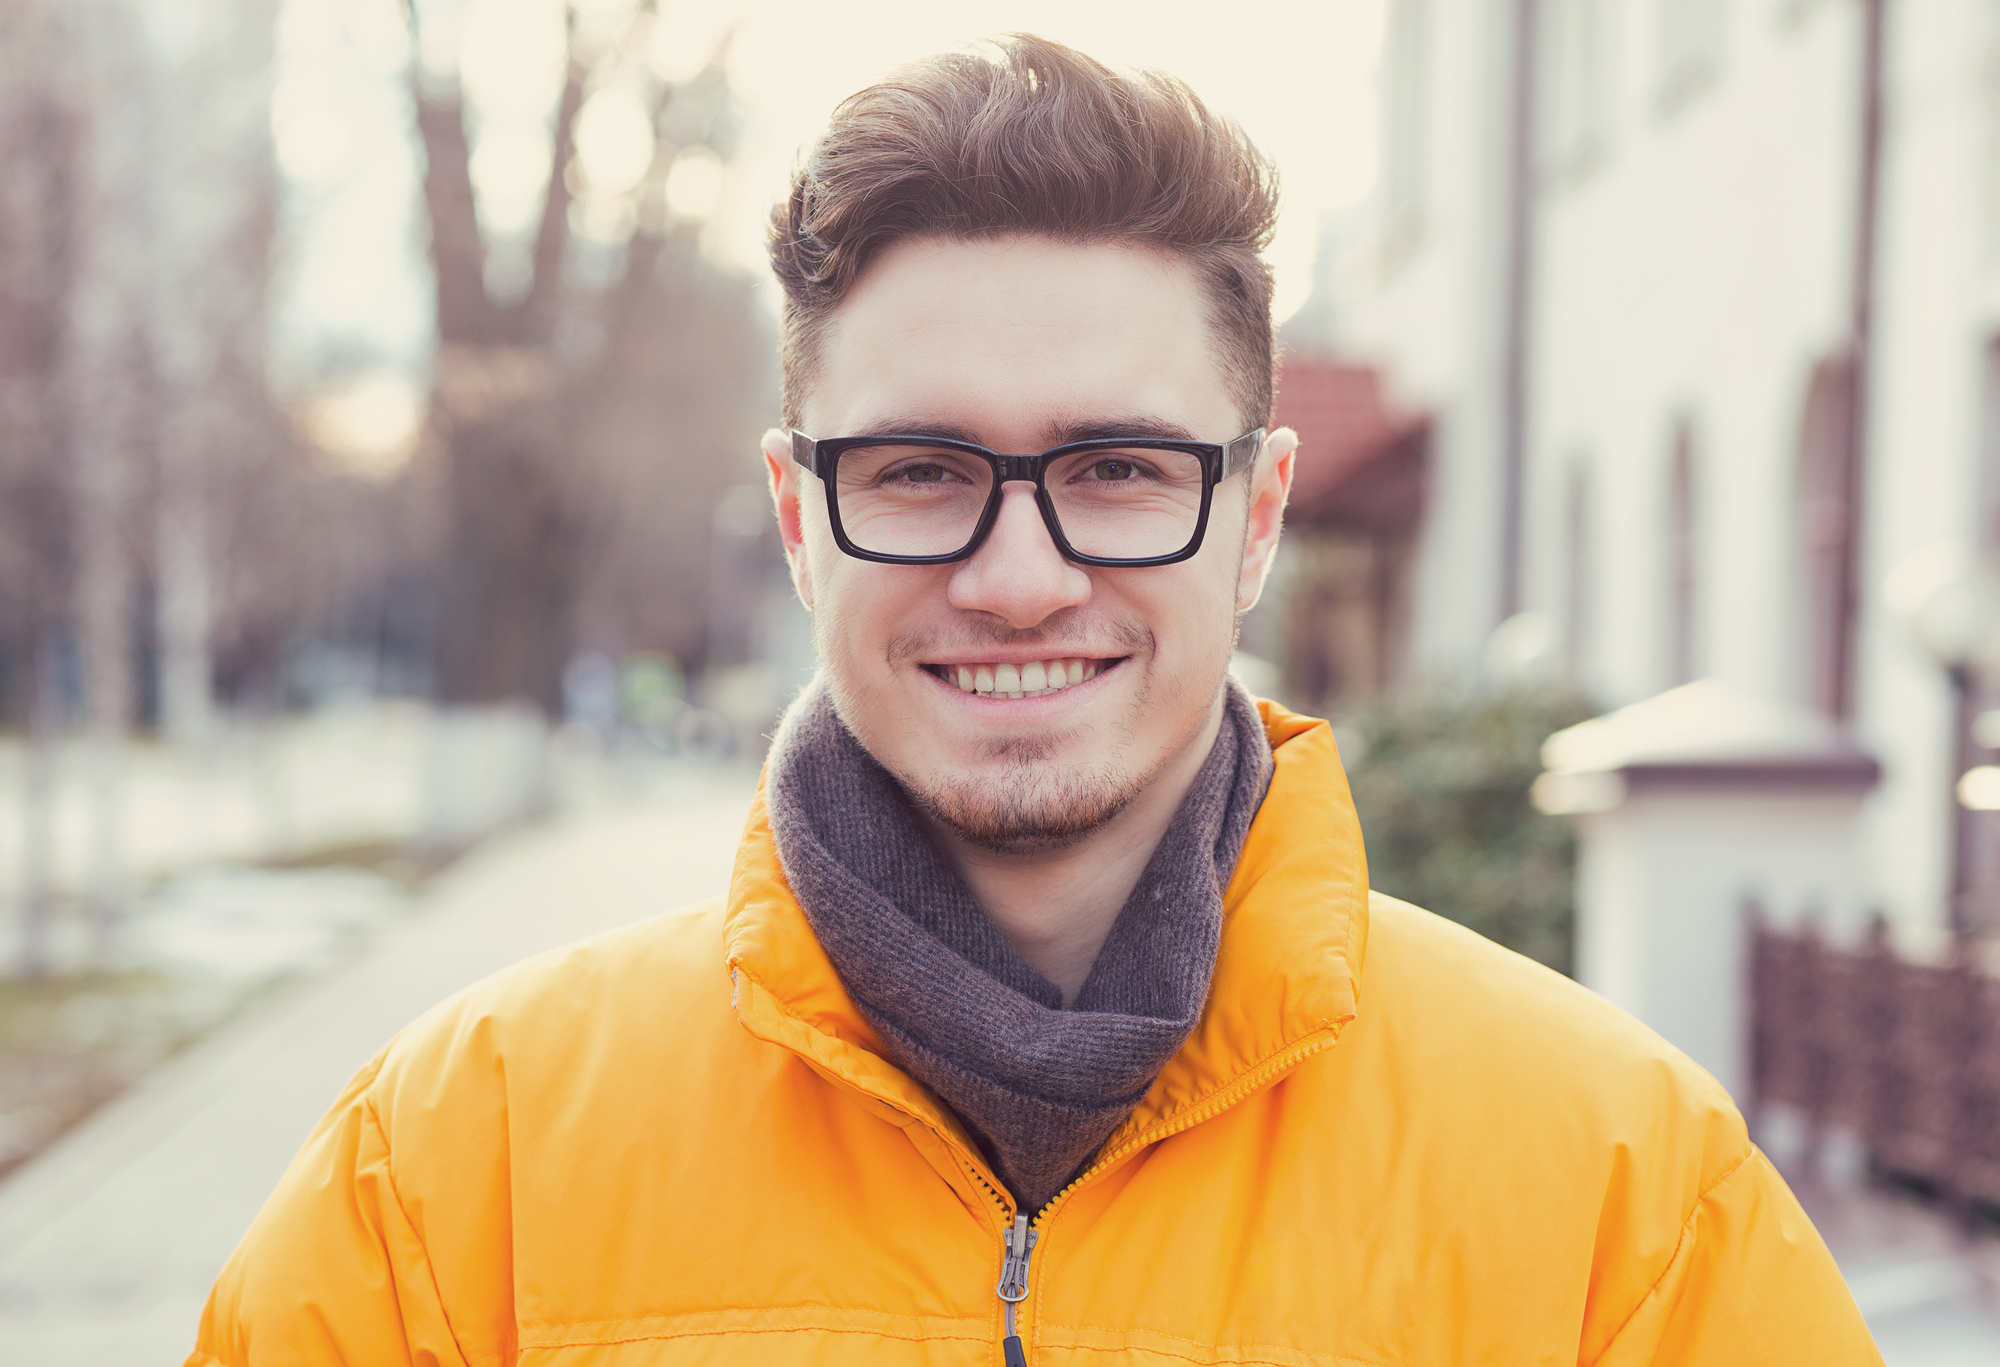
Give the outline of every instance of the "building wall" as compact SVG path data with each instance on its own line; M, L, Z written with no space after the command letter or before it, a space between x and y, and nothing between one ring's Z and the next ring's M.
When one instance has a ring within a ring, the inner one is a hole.
M1771 22L1769 6L1742 0L1727 8L1714 68L1694 86L1667 83L1648 2L1601 5L1620 16L1602 58L1619 73L1597 156L1580 170L1545 164L1539 208L1530 405L1529 604L1554 612L1568 574L1563 502L1573 466L1589 490L1583 531L1599 550L1581 682L1607 703L1631 702L1683 681L1683 671L1802 697L1793 519L1797 431L1813 365L1845 332L1852 143L1850 8L1829 7L1790 26ZM1691 672L1675 669L1671 490L1676 439L1689 446L1693 546Z
M1952 708L1938 670L1919 655L1883 607L1880 586L1895 567L1930 544L1976 542L1982 408L1980 373L1985 340L1996 331L1991 203L1993 142L1992 63L1998 9L1988 0L1904 0L1892 5L1887 77L1878 341L1862 582L1870 590L1862 619L1859 690L1862 738L1884 757L1886 776L1871 813L1868 853L1885 899L1905 925L1939 925L1948 888Z
M1421 29L1429 41L1422 81L1429 97L1413 180L1420 186L1413 212L1403 212L1352 254L1342 269L1344 344L1387 360L1396 402L1438 414L1432 447L1433 489L1417 572L1410 655L1415 670L1435 677L1477 670L1486 637L1497 620L1500 528L1491 511L1499 497L1501 242L1491 231L1504 206L1506 70L1492 59L1508 47L1504 8L1487 0L1416 0L1428 13ZM1395 25L1412 0L1399 0L1391 14L1390 63L1395 60ZM1384 150L1393 155L1397 136L1392 127Z
M1693 674L1804 702L1811 698L1799 485L1800 428L1813 367L1843 342L1850 320L1862 3L1848 0L1543 0L1523 579L1526 604L1568 628L1578 681L1608 707L1645 698ZM1855 734L1882 758L1887 776L1865 816L1867 873L1883 905L1919 941L1942 925L1948 874L1950 708L1941 672L1916 652L1882 603L1889 571L1925 544L1983 536L1981 452L1987 338L2000 328L1995 59L2000 7L1994 0L1890 0L1877 325L1861 542ZM1438 415L1438 462L1414 625L1416 665L1434 674L1473 667L1493 626L1500 519L1498 385L1509 5L1434 0L1431 157L1437 212L1424 235L1345 273L1345 345ZM1676 586L1675 445L1688 447L1690 575Z

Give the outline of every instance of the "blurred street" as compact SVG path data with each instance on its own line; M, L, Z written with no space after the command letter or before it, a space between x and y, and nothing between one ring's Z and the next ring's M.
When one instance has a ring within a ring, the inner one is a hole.
M2000 1241L1989 1232L1971 1237L1940 1211L1867 1185L1855 1170L1833 1181L1787 1168L1787 1177L1838 1261L1888 1367L1987 1367L2000 1360Z
M547 948L722 893L755 777L749 768L660 763L637 796L588 798L554 821L499 838L436 881L415 916L386 931L358 962L300 986L180 1055L0 1184L0 1362L79 1365L178 1361L188 1349L208 1286L307 1132L347 1079L402 1026L446 995L500 968Z

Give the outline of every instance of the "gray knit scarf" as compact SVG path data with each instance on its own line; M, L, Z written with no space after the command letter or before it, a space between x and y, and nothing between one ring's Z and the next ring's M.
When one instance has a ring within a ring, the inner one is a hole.
M1029 966L979 907L944 853L934 844L909 795L848 731L822 688L809 691L790 711L771 756L767 794L778 855L794 895L860 1011L878 1031L893 1062L930 1088L959 1115L1023 1211L1039 1210L1079 1172L1137 1103L1198 1022L1214 970L1224 891L1274 764L1256 708L1232 681L1217 741L1119 916L1075 1001L1065 1010L1059 989Z

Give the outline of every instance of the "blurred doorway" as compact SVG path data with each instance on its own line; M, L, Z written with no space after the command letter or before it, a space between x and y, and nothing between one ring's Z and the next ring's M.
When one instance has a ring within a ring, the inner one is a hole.
M1378 371L1337 360L1287 357L1274 424L1295 427L1302 439L1286 524L1291 588L1285 604L1288 690L1300 705L1325 710L1381 693L1398 682L1405 665L1417 539L1425 508L1432 422L1425 414L1396 410L1385 397Z

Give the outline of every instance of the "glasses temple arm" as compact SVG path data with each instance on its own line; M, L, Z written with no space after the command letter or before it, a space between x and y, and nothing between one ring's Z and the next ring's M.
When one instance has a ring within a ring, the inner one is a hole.
M1258 428L1226 444L1223 449L1223 459L1220 478L1227 479L1252 464L1261 450L1266 433L1265 429Z
M815 457L816 440L802 432L794 429L789 432L794 461L816 475L818 474Z

